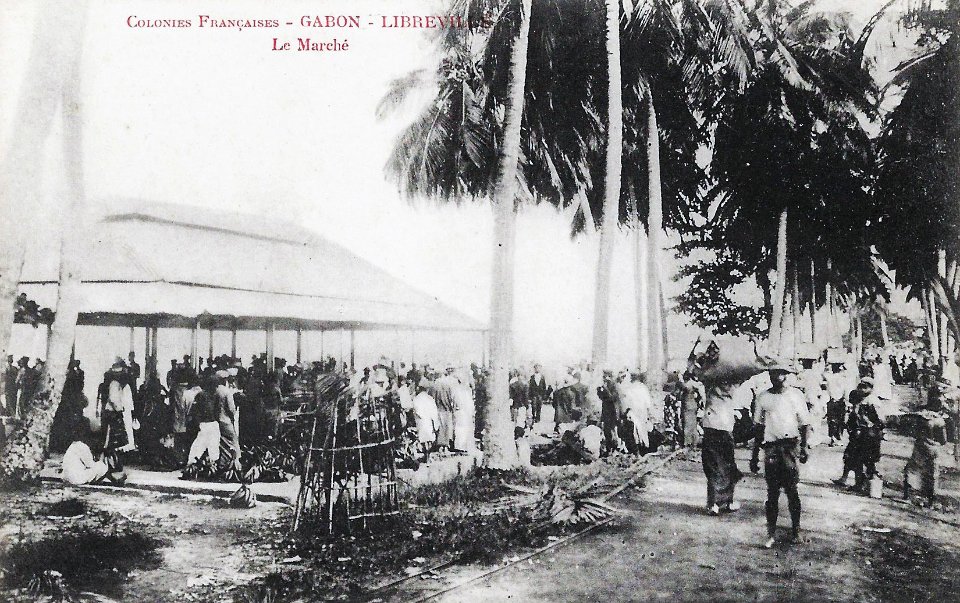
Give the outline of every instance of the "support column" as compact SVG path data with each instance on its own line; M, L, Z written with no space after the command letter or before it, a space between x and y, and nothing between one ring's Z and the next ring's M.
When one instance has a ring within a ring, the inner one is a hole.
M237 329L235 323L231 329L231 358L237 358Z
M339 331L339 344L337 360L337 373L341 372L344 362L344 351L343 340L345 331L342 327Z
M143 360L144 372L143 376L145 381L153 372L152 366L151 349L151 329L149 326L145 328L145 344Z
M191 346L190 350L191 360L191 364L194 371L199 371L198 344L199 322L195 322L191 332Z
M487 367L488 349L488 341L487 330L480 331L481 347L481 367Z
M302 327L298 322L296 330L296 363L299 364L301 363L302 353Z
M326 361L324 346L324 330L321 328L319 332L320 338L320 358L323 363L327 362Z
M266 329L266 359L268 372L273 372L275 364L274 361L274 346L275 326L272 322L268 322Z
M44 354L46 362L49 363L50 361L50 347L52 331L52 324L47 324L46 327L47 332L46 336L45 349L45 354Z
M158 327L153 327L152 330L153 331L151 339L151 353L153 365L153 371L154 375L159 376L158 340Z
M214 330L212 326L208 331L209 335L208 359L212 359L214 356Z
M135 327L131 326L129 332L129 351L134 353L135 341Z
M399 329L394 329L395 344L393 358L391 358L391 363L395 371L399 369L399 365L402 360L402 340Z
M355 331L351 328L350 335L350 350L349 365L351 369L355 369Z

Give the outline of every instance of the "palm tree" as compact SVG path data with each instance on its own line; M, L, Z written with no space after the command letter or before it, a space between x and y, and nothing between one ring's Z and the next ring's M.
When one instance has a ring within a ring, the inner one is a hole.
M621 186L623 135L623 113L620 41L620 0L606 0L606 44L608 85L607 136L603 214L600 237L595 303L592 359L595 365L602 366L606 363L608 344L610 282L615 235L618 224Z
M647 289L646 293L648 337L648 380L652 393L660 392L662 382L663 372L666 368L665 340L666 334L666 317L662 311L662 293L660 283L661 238L663 226L663 213L660 162L660 135L651 84L645 83L648 94L647 109L647 170L648 178L647 257Z
M769 343L771 352L779 354L782 349L782 329L784 302L786 282L787 248L787 236L788 210L785 206L780 212L776 248L776 269L778 277L775 287L773 297L772 316L769 328Z
M935 283L951 285L956 267L960 261L960 246L956 234L960 228L960 206L957 202L957 183L955 175L960 171L960 24L960 1L947 0L941 8L934 8L927 2L921 2L901 19L907 27L918 31L920 41L915 55L900 65L886 91L903 95L900 102L887 116L878 143L880 157L878 174L873 192L879 215L876 231L877 248L885 263L895 271L896 284L907 287L911 298L920 299L928 311L932 351L944 365L945 352L951 345L942 311L943 305L934 291Z
M44 1L39 11L22 90L13 121L13 128L0 170L0 357L6 357L14 320L15 304L24 258L31 208L40 203L40 188L38 184L42 179L42 164L36 159L43 156L43 147L51 129L60 98L49 91L59 89L79 42L86 2L74 2L62 10L59 4Z
M71 6L74 21L65 33L67 40L63 50L70 58L67 68L53 90L60 90L64 129L63 154L69 199L62 234L57 308L49 337L48 356L40 390L27 410L25 419L7 443L0 458L0 476L8 480L23 482L38 480L47 454L51 426L60 401L71 357L79 308L80 268L84 256L83 249L87 232L82 226L85 222L79 94L82 39L86 13L86 2L78 2Z
M669 224L676 226L684 224L697 209L697 189L703 176L695 161L696 148L705 140L688 97L683 60L689 23L705 17L695 3L687 1L652 0L638 5L626 17L622 32L617 32L620 46L614 45L612 26L613 11L620 8L607 3L607 71L620 73L621 89L613 88L613 77L608 78L608 89L595 88L596 96L582 101L595 104L599 113L606 113L607 145L603 163L598 158L590 159L592 181L603 181L604 186L590 189L595 199L602 195L602 203L597 203L592 212L602 224L596 286L593 355L594 364L603 364L607 350L612 240L618 225L634 229L634 274L637 291L637 365L655 369L652 375L658 374L662 365L665 331L659 283L661 234L664 224L663 189L670 193ZM661 137L670 145L664 172L661 177ZM639 228L648 229L646 253L641 249ZM666 128L658 124L658 106L665 110ZM622 146L615 145L614 137L621 138ZM582 223L574 222L574 233ZM622 55L616 62L613 52ZM596 172L602 164L604 173Z
M518 464L509 410L508 382L512 351L514 249L518 193L534 190L546 196L561 197L573 190L578 161L559 162L553 158L576 156L576 148L565 154L557 150L566 142L546 141L539 119L551 119L550 115L528 111L527 78L533 8L529 0L498 6L499 17L489 32L472 29L462 36L447 34L441 41L442 58L437 71L437 94L417 119L402 132L387 168L408 196L433 198L454 202L490 196L494 214L494 240L491 288L491 342L489 399L486 410L485 466L505 470ZM416 72L396 82L381 105L381 112L409 97L410 91L425 82L427 74ZM483 2L456 4L469 21L471 15L484 14ZM539 95L536 102L550 103L549 95ZM521 137L524 123L528 136Z
M783 299L789 272L811 264L832 262L832 270L819 270L811 287L798 282L798 307L823 295L827 280L839 295L854 293L860 298L887 294L877 272L866 225L874 215L872 202L865 189L870 180L873 155L869 138L860 119L877 115L877 90L862 53L875 21L855 37L841 15L813 12L807 2L789 10L777 2L764 2L756 12L753 40L756 60L742 89L730 85L719 91L713 111L707 111L716 124L710 171L715 182L707 231L698 247L712 252L728 266L735 268L737 282L753 274L767 298L768 337L774 351L782 350ZM729 295L732 279L708 263L721 298ZM687 308L698 309L692 294L684 294ZM768 273L775 268L777 276L771 296ZM750 313L733 305L736 316L750 318ZM715 315L704 322L727 320Z
M512 45L510 67L510 95L506 107L503 148L500 157L500 166L493 194L495 255L491 297L491 402L488 406L486 418L487 432L484 461L487 467L495 469L508 469L517 465L519 461L513 441L513 430L509 415L510 401L508 391L509 371L512 360L514 270L517 179L520 148L521 123L524 105L524 93L531 12L531 0L522 0L519 31Z

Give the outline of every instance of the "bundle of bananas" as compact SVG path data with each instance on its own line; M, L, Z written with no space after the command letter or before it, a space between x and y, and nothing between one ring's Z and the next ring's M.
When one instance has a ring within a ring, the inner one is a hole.
M206 451L194 462L187 465L183 470L181 474L181 479L197 481L208 480L213 479L217 471L215 465L210 459Z
M237 508L244 508L248 509L256 506L256 496L248 484L244 484L230 497L229 502L230 506Z

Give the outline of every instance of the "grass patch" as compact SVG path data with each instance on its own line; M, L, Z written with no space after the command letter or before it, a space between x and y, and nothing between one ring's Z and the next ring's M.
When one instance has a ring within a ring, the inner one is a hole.
M123 529L107 532L89 528L68 528L38 540L20 542L11 546L0 562L4 570L5 586L9 588L27 588L32 583L45 583L45 577L51 572L58 572L67 586L80 591L93 591L104 594L116 593L128 572L134 569L159 566L160 556L157 550L163 543L137 531Z
M379 531L348 537L315 536L298 542L290 552L307 560L306 566L272 573L239 591L235 600L248 602L283 601L304 597L310 600L321 600L357 594L371 588L379 576L400 574L407 568L425 567L430 561L417 564L414 559L435 560L445 554L458 555L461 561L491 562L501 560L511 549L544 546L550 536L566 533L567 529L549 524L543 526L529 509L512 509L492 514L481 514L477 505L454 505L440 509L405 511Z
M420 486L406 491L402 498L412 506L375 531L346 537L325 535L321 525L314 531L308 525L304 531L309 536L288 541L284 549L290 556L297 555L306 561L297 567L273 573L235 592L236 600L247 602L283 601L297 599L320 600L351 596L370 589L382 577L402 574L406 569L426 567L448 555L456 555L461 562L498 562L513 550L545 546L551 537L568 533L573 529L543 522L530 507L506 507L490 513L487 503L517 494L503 484L521 485L536 488L550 481L572 485L583 478L576 472L566 473L557 478L548 473L538 473L525 469L501 472L476 468L443 483Z
M428 567L455 555L460 562L498 562L519 550L545 546L552 536L562 536L583 528L558 525L543 521L531 507L509 506L492 512L489 503L518 494L504 484L539 488L549 483L570 492L595 484L601 489L609 489L628 477L628 471L639 459L633 455L614 456L590 465L519 469L505 472L475 468L446 482L415 487L403 492L402 499L411 506L374 531L347 536L327 536L320 525L315 530L306 525L301 538L287 538L279 547L287 557L299 556L303 561L259 579L233 593L235 600L249 603L350 598L366 592L388 577L402 575L404 571Z
M545 480L526 469L518 469L507 471L493 471L482 468L472 468L471 470L442 483L417 486L403 493L404 501L416 506L435 507L452 504L464 504L492 502L510 493L504 486L505 483L534 487L538 486Z

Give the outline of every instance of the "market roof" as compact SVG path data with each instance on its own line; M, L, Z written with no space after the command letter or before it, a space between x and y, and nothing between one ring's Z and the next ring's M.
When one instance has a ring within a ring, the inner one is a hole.
M278 328L337 329L415 328L429 330L480 331L485 326L316 233L278 219L162 203L141 203L101 214L93 223L94 240L84 254L88 260L82 266L83 298L79 323L96 325L192 327L199 320L201 327L260 329L272 321ZM55 307L59 256L53 248L29 250L19 289L42 306Z

